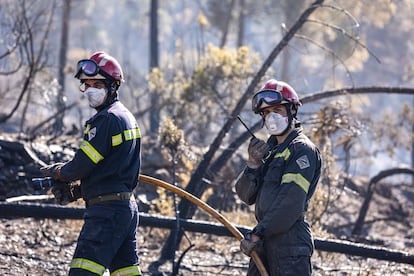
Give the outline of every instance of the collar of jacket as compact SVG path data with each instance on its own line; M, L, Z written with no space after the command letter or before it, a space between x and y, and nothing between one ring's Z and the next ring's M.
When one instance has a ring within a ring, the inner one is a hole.
M292 131L280 145L277 142L276 136L275 135L271 135L268 140L269 145L270 143L271 148L273 148L277 146L280 148L284 148L288 146L291 142L294 139L301 134L303 130L302 127L299 127L292 130Z

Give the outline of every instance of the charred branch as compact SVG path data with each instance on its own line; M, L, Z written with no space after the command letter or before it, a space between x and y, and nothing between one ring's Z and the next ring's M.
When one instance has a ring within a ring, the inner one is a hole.
M371 179L368 185L367 192L363 203L359 212L359 215L357 220L352 231L352 235L360 235L364 224L365 219L370 203L375 191L376 184L384 178L397 174L409 174L414 175L414 169L408 168L394 168L386 170L380 172L375 176Z

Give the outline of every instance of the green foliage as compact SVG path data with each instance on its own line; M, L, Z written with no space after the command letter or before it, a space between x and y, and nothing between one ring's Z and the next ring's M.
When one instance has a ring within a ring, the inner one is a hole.
M242 47L236 50L224 48L219 48L209 44L207 48L207 53L200 61L194 70L193 74L188 87L184 92L182 98L187 102L193 102L201 98L206 99L213 98L212 102L220 102L220 100L225 100L224 104L230 105L235 102L235 99L231 99L226 102L233 94L238 93L229 89L241 81L246 77L251 77L255 71L254 65L258 65L258 61L253 54L250 58L250 50L246 47ZM218 90L223 87L225 89Z
M205 55L201 57L191 74L187 75L184 68L176 67L173 72L167 71L163 72L158 69L153 69L151 73L148 77L149 85L151 91L157 91L163 100L162 106L165 106L166 113L173 118L178 127L182 128L187 136L190 132L197 136L200 141L206 141L210 134L209 130L214 129L216 124L225 118L232 109L248 85L248 81L256 71L259 60L256 54L251 52L247 47L243 47L236 49L219 48L209 44Z
M173 216L175 211L174 206L174 199L167 190L163 189L164 188L157 187L157 192L158 198L155 199L151 201L151 203L149 213L151 214L155 214L165 216Z
M166 117L161 124L160 128L159 133L160 144L167 148L171 153L172 156L174 156L184 144L184 138L183 131L177 127L174 123L170 118Z

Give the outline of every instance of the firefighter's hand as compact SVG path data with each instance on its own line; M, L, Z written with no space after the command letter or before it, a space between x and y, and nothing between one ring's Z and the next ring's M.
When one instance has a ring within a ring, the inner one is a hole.
M241 250L245 255L250 256L252 251L254 250L260 240L261 239L257 236L252 234L247 234L245 238L241 240L240 247Z
M58 172L60 169L65 163L56 163L54 164L45 166L40 168L41 173L45 176L49 176L53 178L54 179L59 179L60 176L59 176Z
M80 186L72 183L56 182L52 188L52 192L54 196L57 203L61 205L65 205L71 202L75 201L79 198L81 198Z
M253 169L257 168L262 164L262 160L266 153L268 153L268 152L270 148L268 144L264 141L260 139L253 137L250 141L248 148L248 153L249 155L247 163L247 166Z

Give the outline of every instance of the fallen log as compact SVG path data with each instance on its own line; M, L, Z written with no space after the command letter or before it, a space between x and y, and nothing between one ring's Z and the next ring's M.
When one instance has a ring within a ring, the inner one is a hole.
M375 259L382 260L390 261L398 263L404 263L414 265L414 255L407 252L395 250L391 250L383 247L376 247L364 244L347 241L343 240L321 239L315 239L315 245L316 249L329 252L342 253L348 255L358 256Z
M364 244L341 240L325 239L315 239L315 246L317 250L376 259L381 260L414 265L414 255L407 252L387 249L382 247L376 247ZM12 219L13 218L30 217L38 219L44 218L59 219L73 219L78 220L82 218L86 208L80 207L72 207L49 204L29 203L0 202L0 218ZM187 219L181 219L180 224L185 231L211 234L216 235L233 237L233 236L227 228L218 223L209 222ZM140 226L155 227L159 228L174 229L176 226L176 218L152 215L144 213L140 213ZM235 226L243 234L251 230L249 227L241 226Z
M50 204L19 202L0 202L0 218L5 218L10 219L28 217L39 219L43 219L47 218L54 219L63 219L82 220L86 209L83 207L73 207ZM181 219L180 224L184 230L191 232L195 232L218 235L221 236L233 236L230 231L219 223L208 222L188 219ZM140 220L139 225L144 226L170 229L174 229L176 226L176 221L175 217L168 217L156 215L152 215L145 213L140 213ZM251 230L249 227L237 226L240 232L244 234Z

